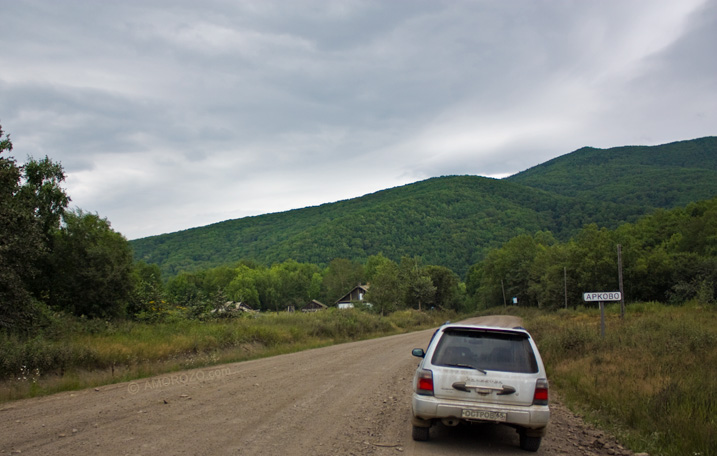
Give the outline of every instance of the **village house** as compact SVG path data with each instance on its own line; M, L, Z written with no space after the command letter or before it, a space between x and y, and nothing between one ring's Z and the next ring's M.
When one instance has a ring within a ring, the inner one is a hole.
M304 312L316 312L320 311L328 309L327 308L327 306L318 301L314 299L305 306L301 311Z
M370 285L360 285L360 284L355 287L348 293L339 299L336 304L339 309L346 309L354 307L354 302L363 302L365 295L369 289Z

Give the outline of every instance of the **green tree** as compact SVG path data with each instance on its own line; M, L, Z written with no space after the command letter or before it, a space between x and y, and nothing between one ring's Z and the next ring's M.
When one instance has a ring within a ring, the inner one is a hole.
M188 273L184 272L170 279L167 283L166 287L168 300L175 305L186 307L193 307L203 300L205 294L198 283L198 275L193 273Z
M483 306L489 306L504 303L503 294L509 300L513 297L517 297L520 305L530 305L531 301L528 291L530 287L532 262L537 252L536 242L531 235L521 235L511 239L500 248L489 252L482 264L481 271L482 275L479 288L480 300Z
M420 257L410 257L404 256L401 261L399 276L404 298L404 305L409 308L416 308L420 310L427 306L431 306L434 302L436 292L436 288L427 272L422 266Z
M53 269L52 286L50 290L50 304L79 316L107 318L123 316L132 287L132 251L126 239L112 229L109 222L95 214L89 214L78 210L65 213L64 224L55 236L51 262Z
M166 294L159 266L155 264L148 264L142 261L134 263L131 276L132 280L132 290L129 298L127 310L127 315L138 318L142 317L146 318L151 313L153 308L163 307L166 303Z
M539 231L534 236L526 235L519 235L509 240L498 249L490 251L484 260L470 269L466 281L467 289L477 302L480 307L489 307L499 305L506 305L511 298L516 297L519 305L532 306L540 305L545 285L541 283L545 271L541 270L542 264L536 262L545 251L556 242L551 233Z
M262 272L256 268L252 268L246 265L242 264L235 269L235 276L228 286L226 291L229 298L234 301L245 303L254 309L258 309L262 306L260 304L259 293L256 284L256 278Z
M378 265L373 275L370 287L365 297L365 301L369 302L373 305L373 309L383 315L396 310L403 299L402 289L399 277L399 266L394 262L389 260Z
M61 186L65 179L64 171L61 164L52 162L47 156L39 161L30 158L24 167L24 183L20 191L19 196L27 200L27 204L31 207L41 226L42 231L49 239L54 231L58 229L63 215L70 201L69 197Z
M280 302L279 281L278 272L274 269L266 269L261 271L261 273L256 275L255 282L256 289L259 295L260 310L264 311L269 310L278 311L283 304Z
M575 278L575 282L581 291L605 291L616 290L618 286L617 259L617 243L614 238L614 234L606 228L599 228L593 223L583 228L568 244L570 260L568 267L568 274Z
M538 306L555 309L565 305L565 294L566 288L572 292L572 299L582 290L577 290L571 273L566 285L566 273L569 260L569 252L565 244L556 244L551 246L539 245L531 270L531 281L528 292L533 302L537 302Z
M384 264L392 262L393 261L386 257L382 253L378 253L380 254L369 256L364 265L364 276L366 283L372 283L377 275L379 267Z
M298 309L315 297L311 295L315 274L319 272L318 266L307 263L300 263L293 260L288 260L282 263L273 265L270 269L272 276L274 289L276 290L275 303L277 310L291 306Z
M343 258L336 258L331 261L323 277L323 287L325 299L330 302L334 302L354 287L359 284L363 283L364 273L363 266L359 263Z
M37 315L37 305L28 289L28 282L36 276L37 272L36 262L44 250L41 231L30 207L18 196L21 189L20 185L22 170L13 157L0 156L0 328L25 330L35 323ZM12 151L12 145L9 136L4 136L0 126L0 154Z
M479 262L470 266L466 274L465 284L466 288L466 292L469 297L474 297L479 291L483 278L482 266L482 262Z
M220 266L206 270L203 275L203 285L206 291L211 293L217 290L224 290L234 280L236 273L236 268L226 265Z
M70 201L69 197L61 186L65 179L64 171L61 164L52 162L47 156L39 161L30 158L24 166L23 184L17 196L31 210L42 234L42 241L44 245L36 264L38 272L28 286L31 291L37 299L45 300L49 294L50 282L53 272L50 265L50 257L54 249L53 243L55 234L59 229L62 218Z
M623 245L623 256L626 297L634 299L679 302L697 298L704 302L714 302L713 296L717 295L717 268L713 267L717 259L717 238L714 234L717 230L717 197L669 211L661 210L632 224L626 224L618 228L615 234L617 241Z
M439 308L444 309L459 310L462 304L460 282L459 277L452 271L446 267L431 265L425 268L426 272L430 278L433 286L435 286L434 305Z
M436 289L430 277L425 275L422 275L415 278L407 287L406 298L407 296L407 302L411 307L416 306L419 311L423 310L433 305L436 293Z
M60 218L70 200L59 185L64 179L64 173L61 166L50 161L47 157L39 162L31 159L23 166L19 166L13 157L0 157L0 327L24 330L37 323L45 309L40 300L46 299L47 281L47 256L51 249L51 235L58 228ZM4 137L0 126L0 154L12 151L12 144L8 135Z

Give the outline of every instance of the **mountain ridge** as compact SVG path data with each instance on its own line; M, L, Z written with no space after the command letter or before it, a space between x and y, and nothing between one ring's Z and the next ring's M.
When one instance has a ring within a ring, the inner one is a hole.
M564 239L586 224L593 223L612 228L659 208L669 208L717 195L717 137L707 137L657 146L628 146L606 149L582 148L503 179L467 175L436 177L350 199L287 211L235 219L180 231L131 241L136 259L158 264L166 276L247 260L269 264L290 259L324 265L334 258L347 258L359 261L379 253L396 260L405 255L422 257L426 263L447 266L462 275L489 250L520 234L533 234L538 231L550 231L559 239Z

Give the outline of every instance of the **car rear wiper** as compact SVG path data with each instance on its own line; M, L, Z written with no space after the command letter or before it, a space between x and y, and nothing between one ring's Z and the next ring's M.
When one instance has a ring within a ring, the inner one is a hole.
M477 370L483 374L487 374L488 373L484 370L478 367L467 364L457 363L451 363L447 364L441 364L447 367L455 367L472 369Z

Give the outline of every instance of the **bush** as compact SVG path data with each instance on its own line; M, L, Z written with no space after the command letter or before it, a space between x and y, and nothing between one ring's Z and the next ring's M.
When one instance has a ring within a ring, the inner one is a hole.
M566 401L600 424L611 429L632 449L662 455L717 454L717 435L714 424L715 399L717 395L717 347L717 310L712 306L689 305L676 307L652 303L629 304L624 320L620 319L618 306L607 308L606 336L603 340L599 335L599 317L594 310L557 312L528 319L526 324L537 341L553 387L557 387Z

